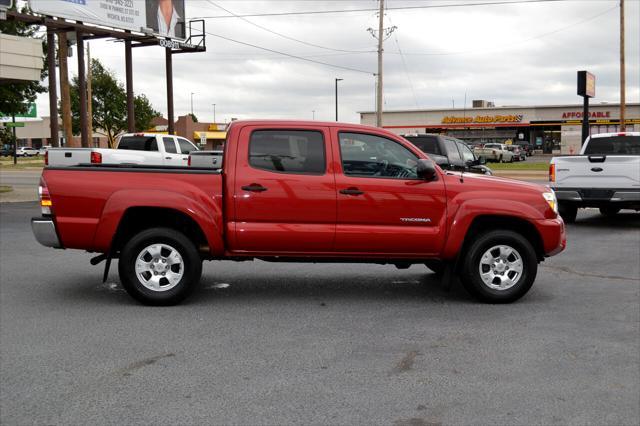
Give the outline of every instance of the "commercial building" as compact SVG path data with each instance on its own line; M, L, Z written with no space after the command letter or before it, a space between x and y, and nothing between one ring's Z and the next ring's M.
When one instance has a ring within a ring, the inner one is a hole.
M529 106L503 106L495 107L492 102L482 101L473 101L471 109L456 108L387 111L383 112L383 127L399 134L414 133L437 133L446 134L466 141L473 144L480 143L514 141L525 141L534 144L536 148L550 154L577 154L581 146L581 125L583 106L579 104ZM611 103L594 103L590 105L589 116L590 130L591 134L620 131L620 105ZM640 131L640 103L626 103L626 131ZM362 124L375 125L375 112L360 112Z

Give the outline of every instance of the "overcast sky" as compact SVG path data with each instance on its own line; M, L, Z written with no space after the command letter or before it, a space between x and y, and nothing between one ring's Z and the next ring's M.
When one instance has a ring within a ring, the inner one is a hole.
M398 27L385 42L384 69L384 110L451 107L461 108L466 94L468 107L473 99L485 99L503 105L582 103L576 92L576 70L587 69L596 75L596 97L591 103L619 102L619 0L576 0L542 3L392 10L385 13L385 27ZM175 117L189 112L192 91L195 115L202 121L213 121L213 103L218 123L233 118L281 118L312 119L334 120L334 79L339 77L339 108L341 121L359 122L358 111L372 111L375 103L376 41L366 29L377 28L377 14L372 11L359 12L237 18L207 18L206 23L207 35L207 53L175 55L174 60ZM223 8L236 15L304 11L376 9L378 1L248 1L186 0L187 19L229 15ZM166 115L166 93L163 48L149 47L134 49L134 90L147 95L156 109ZM626 0L627 102L640 102L640 0ZM110 41L91 41L91 55L99 59L124 82L124 44ZM386 0L387 7L481 3L487 0L429 1ZM211 34L322 62L363 71L352 71L300 60L222 39ZM48 99L46 94L38 99L40 115L48 115ZM76 56L70 62L71 72L76 74Z

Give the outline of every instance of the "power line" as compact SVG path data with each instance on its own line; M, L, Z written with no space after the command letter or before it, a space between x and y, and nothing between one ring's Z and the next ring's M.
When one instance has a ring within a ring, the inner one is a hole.
M386 11L399 10L431 9L440 8L452 8L478 6L487 6L517 4L550 3L576 1L581 0L517 0L505 1L496 1L476 3L459 3L432 5L410 6L386 7ZM265 17L274 16L311 15L326 14L352 13L359 12L376 12L378 9L366 8L361 9L353 9L306 11L275 12L269 13L261 13L237 15L225 15L199 16L192 19L210 19L233 18ZM595 0L598 1L605 1L609 2L614 0Z
M328 63L300 56L287 53L264 47L241 41L233 39L217 34L205 31L206 34L215 37L239 44L274 53L284 56L308 62L331 67L365 74L374 75L374 73L372 72L340 65Z
M283 38L312 47L333 51L339 52L354 53L371 53L376 51L370 50L366 51L358 50L350 50L338 49L319 45L294 38L270 29L266 27L253 22L249 20L242 16L240 16L221 6L215 3L211 0L205 0L210 4L228 13L234 17L236 17L251 25L268 32L276 35Z
M396 33L394 31L394 37L398 51L400 55L404 70L406 76L409 83L409 87L410 87L416 108L419 108L417 96L414 87L408 68L405 58L400 47L398 38ZM392 23L390 16L389 18L390 23Z

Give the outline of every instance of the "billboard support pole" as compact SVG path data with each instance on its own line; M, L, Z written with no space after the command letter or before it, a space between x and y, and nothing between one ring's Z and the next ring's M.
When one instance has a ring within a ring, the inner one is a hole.
M167 92L167 99L168 121L168 133L173 136L174 132L174 121L173 88L172 60L172 50L169 46L165 48L166 56L166 70Z
M583 108L582 131L582 141L581 145L583 145L586 139L589 135L589 97L584 95L583 100Z
M128 132L135 132L135 112L133 88L132 54L132 43L130 39L126 39L125 42L125 51L126 73L126 85L127 107L127 126Z
M78 64L78 80L79 110L80 122L81 144L82 147L89 147L88 139L87 124L88 120L87 113L87 99L86 97L87 93L85 69L84 50L84 46L83 33L80 31L76 31Z
M59 125L58 118L57 95L56 66L56 48L55 33L49 28L47 32L48 66L49 94L50 120L50 144L54 147L59 147Z

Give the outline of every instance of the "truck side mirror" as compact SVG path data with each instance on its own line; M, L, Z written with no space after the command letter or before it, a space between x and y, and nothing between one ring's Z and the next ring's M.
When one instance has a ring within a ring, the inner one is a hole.
M423 179L429 181L433 180L436 176L436 170L434 162L430 160L424 159L419 159L417 164L417 168L416 172L418 177Z

